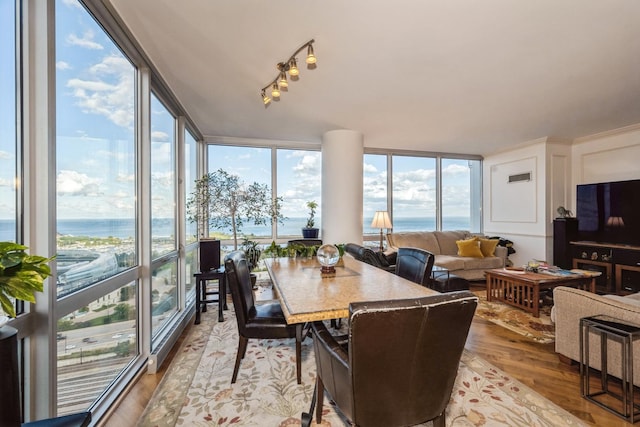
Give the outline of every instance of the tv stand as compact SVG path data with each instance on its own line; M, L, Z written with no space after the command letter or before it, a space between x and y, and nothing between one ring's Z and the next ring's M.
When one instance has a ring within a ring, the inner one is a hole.
M640 292L640 246L596 242L590 241L570 241L573 263L573 268L597 271L603 274L596 279L596 292L601 293L623 295Z

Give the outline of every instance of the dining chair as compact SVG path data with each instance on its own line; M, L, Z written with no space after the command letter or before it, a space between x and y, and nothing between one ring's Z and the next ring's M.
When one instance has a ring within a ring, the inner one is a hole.
M346 345L337 341L323 322L314 322L312 326L317 370L315 392L312 400L318 404L315 409L316 423L320 424L322 420L323 397L325 391L341 413L357 426L409 426L432 420L435 427L444 427L446 406L449 402L464 347L478 300L474 294L468 290L413 299L351 303L349 309L349 331ZM314 410L312 405L310 412L302 414L302 426L310 425Z
M423 249L417 248L402 247L398 249L395 270L395 274L399 276L425 286L429 285L430 278L435 259L433 254Z
M296 338L296 371L297 383L301 384L301 342L306 335L305 331L297 337L295 324L289 325L286 321L280 305L277 301L269 301L256 304L251 282L247 261L243 251L237 250L226 255L224 261L228 287L230 288L238 327L239 341L236 359L231 381L232 384L236 382L240 364L245 355L249 339L279 339Z
M364 262L387 271L395 272L395 265L392 265L390 261L384 253L380 252L375 252L371 249L355 243L347 243L345 246L345 251L354 257L356 260Z

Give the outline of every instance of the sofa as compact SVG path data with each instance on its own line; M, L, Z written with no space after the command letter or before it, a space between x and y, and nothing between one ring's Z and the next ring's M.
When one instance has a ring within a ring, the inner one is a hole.
M555 343L555 351L566 361L580 361L580 318L597 315L606 315L635 324L640 326L640 293L625 296L611 295L599 295L586 291L568 287L559 286L553 290L554 304L552 310L552 319L555 323L556 338ZM610 341L608 349L608 372L616 377L621 378L621 356L619 343ZM590 366L596 369L601 369L600 351L600 337L593 333L590 337ZM636 341L633 346L634 356L634 384L640 387L640 341Z
M485 280L484 273L486 269L501 268L505 265L508 251L506 247L497 246L497 240L492 241L493 248L487 252L482 253L486 239L484 236L473 234L468 231L460 230L456 231L426 231L404 232L393 232L387 234L387 253L396 252L401 247L412 247L424 249L435 255L435 265L446 268L454 275L470 281ZM463 241L476 246L478 250L471 256L460 256L458 241ZM471 240L475 238L475 243Z

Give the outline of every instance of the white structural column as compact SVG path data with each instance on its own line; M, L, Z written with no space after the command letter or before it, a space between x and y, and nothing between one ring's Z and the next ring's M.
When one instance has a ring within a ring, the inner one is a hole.
M322 220L321 236L324 243L334 244L347 243L361 243L363 230L363 135L359 132L351 130L335 130L327 132L323 135L322 150L322 202L321 206Z

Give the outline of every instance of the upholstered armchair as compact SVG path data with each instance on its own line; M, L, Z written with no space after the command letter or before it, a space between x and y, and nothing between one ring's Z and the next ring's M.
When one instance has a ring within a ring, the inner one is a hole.
M435 427L443 427L445 423L445 411L451 395L461 357L478 300L476 296L466 290L416 299L352 303L350 309L348 343L338 342L322 321L313 324L314 344L317 371L315 400L317 400L316 423L321 424L324 390L335 403L338 409L355 426L408 426L432 420ZM307 414L303 414L303 425L310 423L313 409Z

